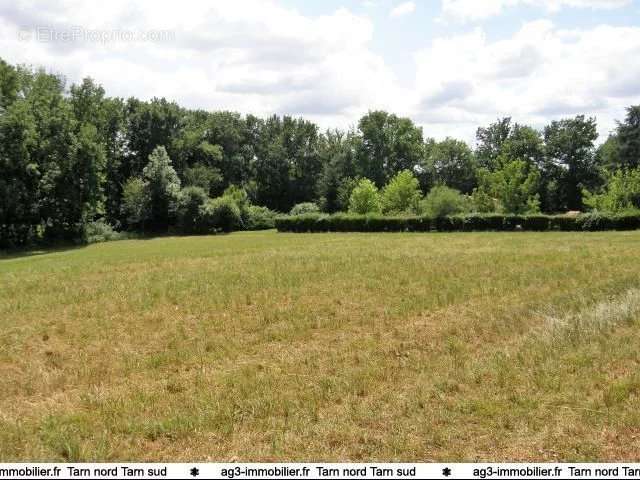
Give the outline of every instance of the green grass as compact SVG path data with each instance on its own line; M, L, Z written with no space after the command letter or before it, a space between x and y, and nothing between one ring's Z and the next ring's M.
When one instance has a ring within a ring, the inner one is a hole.
M543 461L640 460L640 300L640 233L305 234L257 233L123 241L0 259L0 460L158 460L181 461L278 460L333 461L538 460Z

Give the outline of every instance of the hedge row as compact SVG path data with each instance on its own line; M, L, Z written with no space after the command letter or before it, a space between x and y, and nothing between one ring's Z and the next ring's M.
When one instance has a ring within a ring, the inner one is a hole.
M630 230L640 229L640 214L608 215L594 213L575 216L527 215L528 216L493 214L483 215L475 214L437 218L410 216L397 217L365 216L346 214L323 215L319 214L310 214L295 216L282 216L275 219L276 228L281 232L425 232L435 231L446 232L471 231L585 231Z

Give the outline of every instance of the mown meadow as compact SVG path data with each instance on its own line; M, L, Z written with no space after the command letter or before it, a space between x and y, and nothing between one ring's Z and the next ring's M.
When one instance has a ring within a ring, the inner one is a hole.
M331 233L302 235L267 231L193 237L167 237L96 244L87 247L5 255L0 260L0 460L331 461L535 460L539 461L640 460L640 330L640 232Z

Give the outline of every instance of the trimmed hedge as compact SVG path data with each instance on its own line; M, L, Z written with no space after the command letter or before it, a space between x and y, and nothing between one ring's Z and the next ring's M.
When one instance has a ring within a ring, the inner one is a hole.
M593 213L573 216L529 215L473 214L434 218L422 216L401 216L359 215L339 213L334 215L310 214L294 216L280 216L275 219L275 225L279 232L422 232L503 231L585 231L630 230L640 229L640 214L607 215L600 213Z

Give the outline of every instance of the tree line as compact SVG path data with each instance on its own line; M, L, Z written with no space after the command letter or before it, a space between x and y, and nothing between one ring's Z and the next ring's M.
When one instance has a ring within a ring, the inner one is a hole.
M374 210L397 212L405 204L410 211L434 209L438 202L480 212L561 212L586 209L619 210L640 207L640 106L629 107L626 117L604 143L597 147L596 119L581 115L552 122L541 130L504 118L477 130L475 149L453 137L440 141L429 138L411 120L383 111L372 111L362 117L354 129L321 131L317 125L305 119L274 115L265 119L233 112L187 109L163 98L146 101L108 97L102 87L89 78L68 87L64 77L38 69L12 65L0 60L0 247L16 246L39 242L81 239L89 225L99 222L119 230L162 232L177 228L187 232L263 224L276 212L288 213L297 205L313 202L315 208L328 213L358 209L356 202L370 201ZM387 190L395 184L395 194L386 192L387 197L410 196L389 210L389 201L370 193ZM361 192L369 189L369 201Z

